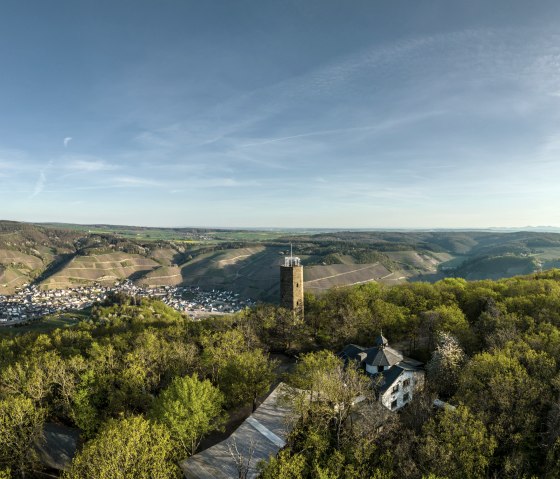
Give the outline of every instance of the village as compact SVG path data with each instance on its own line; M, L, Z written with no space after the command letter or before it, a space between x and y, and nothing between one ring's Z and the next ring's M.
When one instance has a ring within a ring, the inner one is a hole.
M35 285L26 285L11 295L0 295L0 326L7 326L29 321L40 319L50 314L82 310L104 301L110 293L123 293L138 298L149 297L159 299L167 305L196 319L211 315L233 313L254 305L254 300L241 298L239 294L230 291L218 290L205 291L195 286L140 287L127 280L117 282L111 286L96 285L79 287L70 289L42 290Z

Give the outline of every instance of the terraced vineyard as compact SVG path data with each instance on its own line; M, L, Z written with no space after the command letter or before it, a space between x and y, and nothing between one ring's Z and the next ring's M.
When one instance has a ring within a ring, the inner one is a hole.
M88 284L92 282L97 282L103 284L111 284L118 280L126 279L136 275L143 274L156 268L160 265L151 258L147 258L137 254L115 253L86 256L76 256L61 270L47 278L42 284L47 288L65 288L83 284Z
M390 284L419 280L433 281L449 276L459 276L471 279L498 278L560 266L560 234L529 232L504 233L488 232L296 232L271 232L187 229L158 229L127 227L92 227L78 226L68 229L49 226L0 221L0 294L8 294L26 283L33 283L42 288L65 288L96 283L111 284L118 280L129 279L143 286L190 285L208 289L227 289L253 299L275 302L278 297L279 267L292 242L305 267L305 286L307 291L322 293L330 288L373 281Z

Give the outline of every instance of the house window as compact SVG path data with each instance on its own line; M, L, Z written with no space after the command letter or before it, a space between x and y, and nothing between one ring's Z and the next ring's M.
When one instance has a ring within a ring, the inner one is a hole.
M399 384L396 384L392 389L392 393L395 393L399 391Z
M397 407L397 400L395 400L391 402L391 409L396 409Z
M410 379L407 379L403 381L403 388L406 388L410 386Z
M405 402L409 401L410 397L408 392L404 394L403 397L403 402Z
M378 372L382 372L384 370L384 366L378 366Z

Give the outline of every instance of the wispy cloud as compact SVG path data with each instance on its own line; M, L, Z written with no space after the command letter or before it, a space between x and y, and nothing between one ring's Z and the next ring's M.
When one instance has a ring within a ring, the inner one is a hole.
M98 159L87 159L75 158L68 161L63 159L64 163L63 167L69 170L79 172L89 172L110 171L115 170L119 168L117 165L108 163L106 161Z
M32 192L29 199L33 199L39 195L44 191L47 180L46 171L53 167L53 162L51 159L40 171Z
M290 140L304 138L319 136L326 136L358 132L380 132L402 127L407 124L423 120L432 117L443 114L443 111L434 111L430 112L426 112L416 115L406 115L402 117L378 122L377 124L343 128L329 129L309 132L293 135L263 140L239 145L239 148L244 148L263 145Z
M64 147L67 148L70 142L73 138L71 137L65 137L63 141Z
M118 176L110 179L108 186L117 187L161 187L165 185L163 182L155 180L140 177L130 176Z
M44 189L44 188L46 181L46 175L44 170L40 171L40 172L34 187L33 191L30 197L30 199L32 199L39 195Z

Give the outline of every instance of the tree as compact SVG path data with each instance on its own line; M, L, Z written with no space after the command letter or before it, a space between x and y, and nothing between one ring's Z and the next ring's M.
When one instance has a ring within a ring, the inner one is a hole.
M222 407L224 402L223 394L207 380L199 380L196 374L182 378L176 377L167 389L163 390L153 403L152 416L169 430L173 440L179 443L187 455L193 455L198 447L203 436L214 430L218 429L224 424L224 419Z
M439 334L437 347L433 353L431 359L426 366L429 381L432 388L445 397L451 397L457 389L460 372L466 361L466 357L462 349L454 337L445 331Z
M496 445L495 439L488 434L485 425L473 415L467 407L461 406L456 409L449 408L445 409L434 418L429 420L425 425L423 430L424 436L420 446L420 458L425 468L431 472L435 471L439 474L452 479L459 479L468 478L473 479L485 477L489 462Z
M256 445L255 441L251 440L248 450L246 452L240 451L237 445L235 438L228 440L227 445L228 451L236 466L237 471L238 475L238 479L247 479L251 470L252 466L253 457Z
M0 401L0 468L11 468L12 472L23 476L37 464L37 457L33 445L35 441L41 440L44 415L43 410L35 406L31 399L20 396L10 396Z
M465 341L469 342L471 336L468 323L462 311L458 306L454 305L440 305L429 311L422 314L424 330L428 337L428 349L432 349L434 341L440 333L446 332L451 333L454 337L458 337Z
M95 438L86 444L82 450L74 459L68 472L62 476L66 479L177 479L181 476L179 469L175 463L173 453L174 447L168 431L162 425L151 422L139 416L133 416L125 419L108 421Z
M95 372L91 369L80 375L79 382L75 390L72 398L71 417L75 424L82 430L84 437L88 438L92 436L99 426L100 421L99 417L99 413L94 403L93 398L95 383Z
M540 459L540 426L545 420L546 402L548 401L546 385L539 381L538 377L531 376L516 357L503 351L495 351L491 353L484 352L473 357L461 372L459 386L455 397L477 413L490 432L498 441L497 455L508 473L515 471L528 474L531 470L531 464Z
M337 357L331 352L327 350L322 350L322 351L304 354L300 357L290 377L290 383L297 388L309 390L312 389L314 377L317 375L318 371L330 371L342 364L341 359Z
M278 456L270 458L269 464L261 465L261 479L299 479L303 476L303 472L305 468L305 457L301 454L290 455L289 450L284 450L279 453Z
M333 424L337 445L340 445L343 428L350 415L352 407L357 399L370 399L373 395L372 381L360 370L349 364L346 368L343 361L330 352L323 351L316 353L310 353L303 356L291 377L293 385L302 389L301 393L297 394L295 403L297 408L305 421L309 418L325 425Z
M225 394L228 401L233 405L239 405L251 402L253 411L256 409L258 397L264 395L269 389L275 376L274 372L277 362L269 359L262 351L258 350L242 352L232 357L223 369L220 383L220 387Z
M200 339L203 347L202 361L211 376L212 381L216 384L220 384L221 374L223 370L229 363L231 359L244 352L249 350L248 346L242 333L237 330L230 330L222 333L207 333L202 335Z
M54 352L50 351L45 353L33 355L26 358L3 369L0 375L0 387L9 394L21 394L31 399L38 404L46 400L48 396L52 393L55 378L64 366L60 356Z

